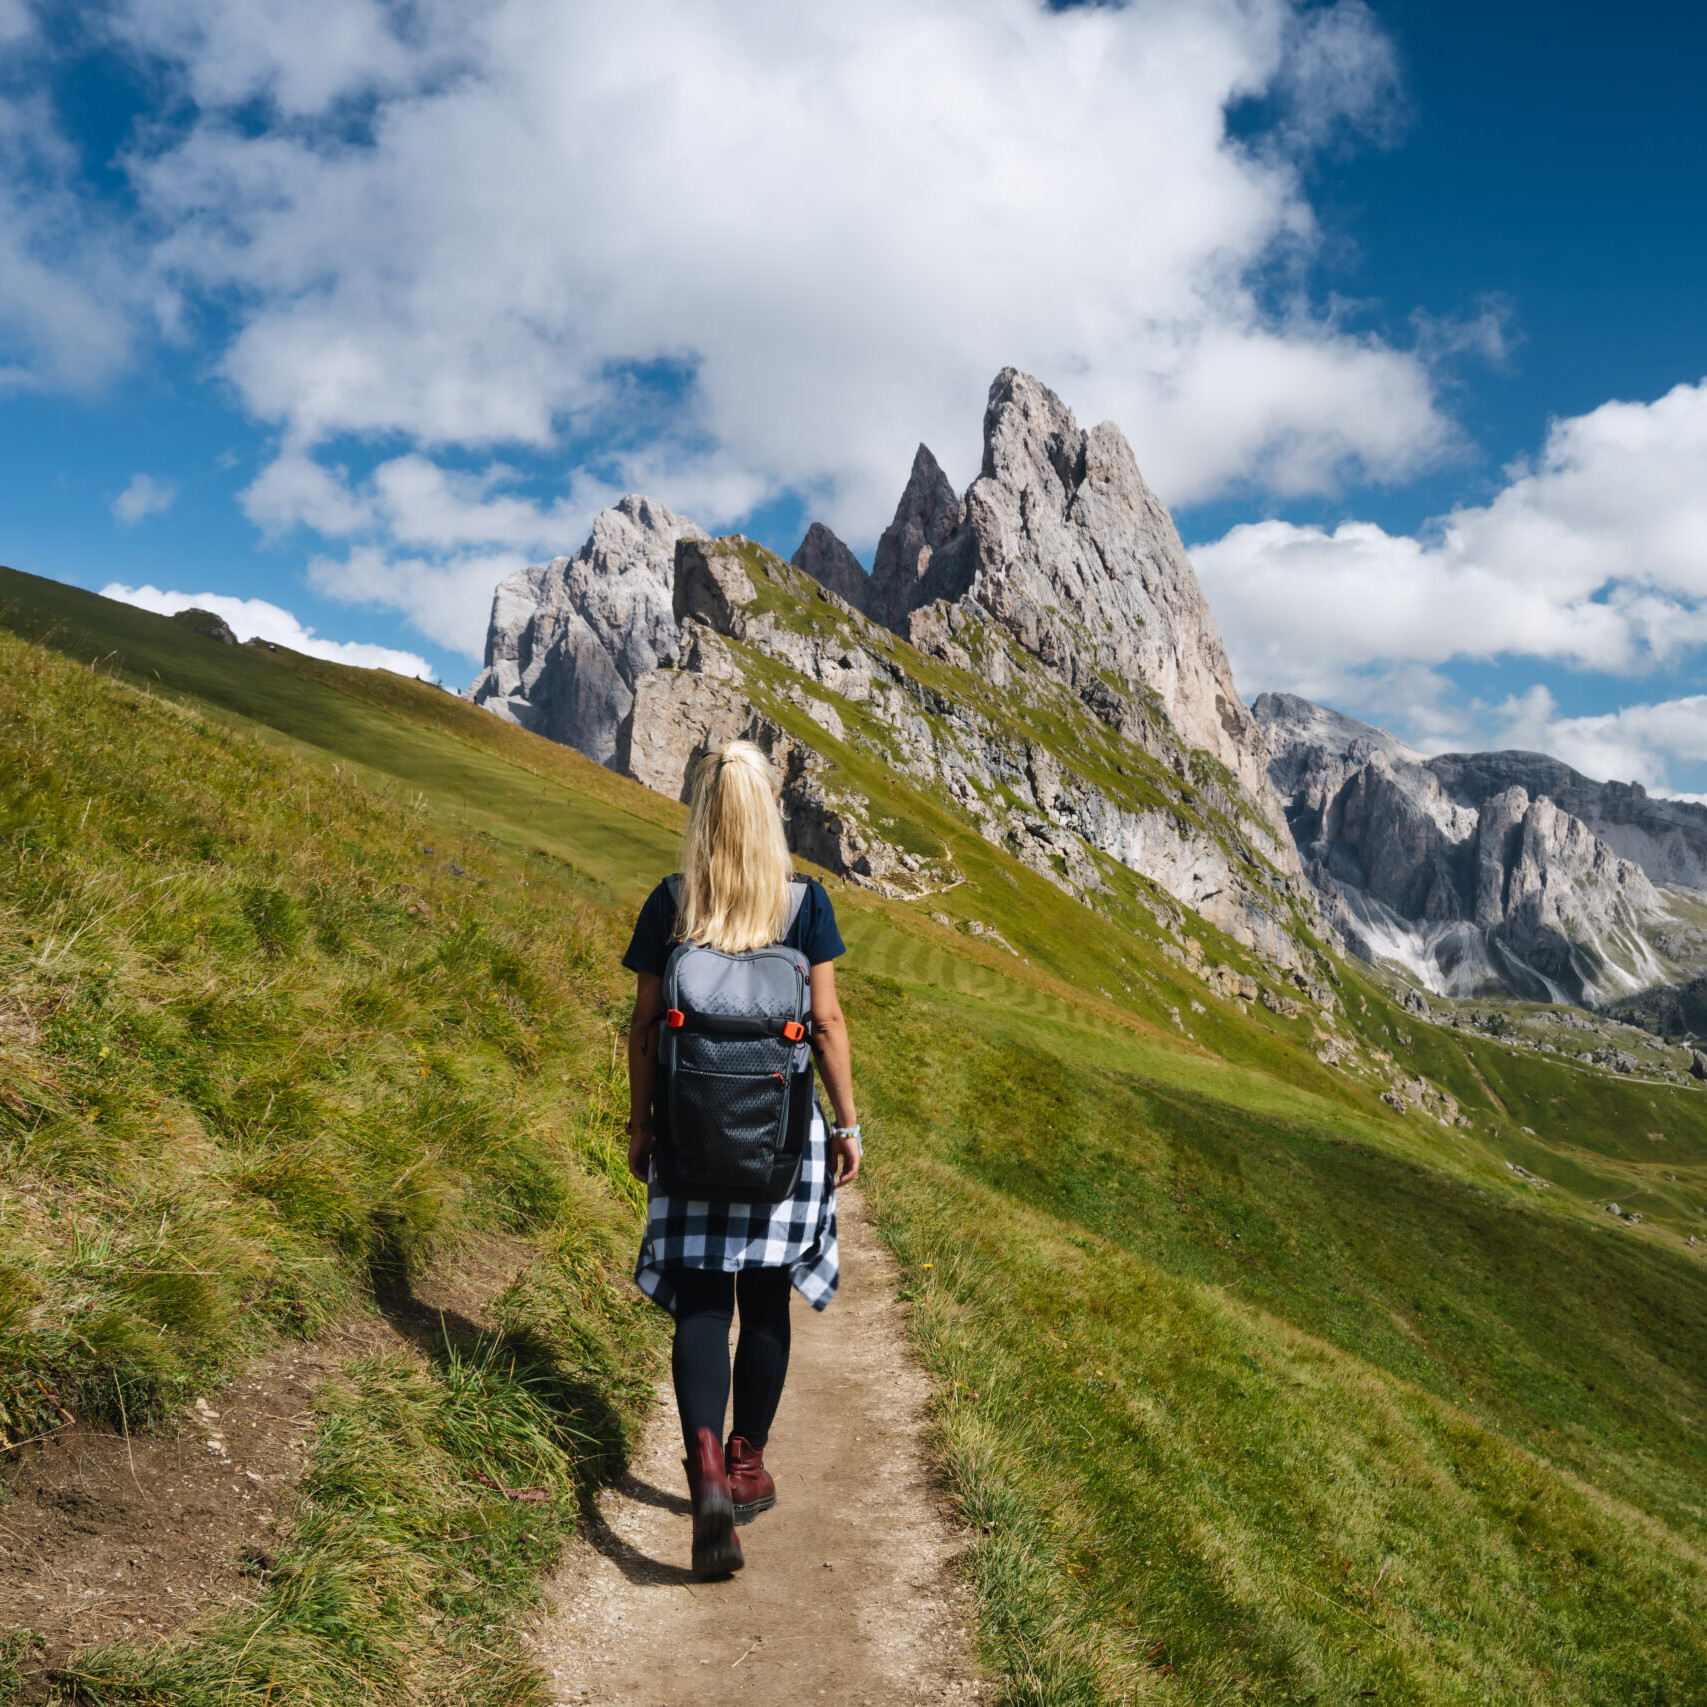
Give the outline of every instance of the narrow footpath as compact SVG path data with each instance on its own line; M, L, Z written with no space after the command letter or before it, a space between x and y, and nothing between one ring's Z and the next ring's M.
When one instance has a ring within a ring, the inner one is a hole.
M820 1315L794 1298L791 1370L766 1458L778 1485L779 1505L740 1530L747 1568L725 1582L696 1583L688 1567L690 1540L679 1428L667 1379L631 1475L606 1492L589 1535L571 1548L549 1595L550 1610L533 1632L536 1652L565 1707L605 1702L630 1707L782 1707L977 1702L982 1691L972 1654L972 1604L952 1565L964 1542L931 1475L922 1443L928 1386L907 1345L891 1260L871 1230L857 1190L838 1197L843 1282L837 1299Z

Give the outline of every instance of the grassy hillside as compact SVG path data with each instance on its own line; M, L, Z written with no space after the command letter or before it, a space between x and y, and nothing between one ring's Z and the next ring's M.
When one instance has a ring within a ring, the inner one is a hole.
M628 1426L650 1396L654 1314L617 1286L635 1230L634 1192L623 1174L610 1044L612 927L555 861L513 858L480 837L442 848L426 816L183 707L149 696L6 635L0 637L0 1176L0 1436L28 1441L73 1415L121 1429L157 1427L272 1340L312 1336L474 1233L504 1232L535 1257L495 1310L501 1331L420 1366L383 1360L354 1370L348 1389L327 1395L293 1532L253 1612L218 1623L183 1651L86 1654L73 1675L89 1699L191 1702L277 1688L320 1701L529 1700L537 1684L500 1631L592 1485L623 1461ZM548 1511L492 1498L479 1478L549 1490Z
M1707 1093L1576 1065L1402 1012L1354 963L1337 964L1339 1015L1221 997L1192 967L1267 972L1134 878L1117 929L875 767L858 779L887 816L920 820L967 875L952 895L906 905L838 888L874 1205L905 1269L953 1483L975 1521L986 1652L1017 1700L1689 1702L1707 1698L1706 1247ZM199 1375L363 1292L375 1264L416 1261L463 1228L505 1227L537 1242L540 1264L513 1318L541 1375L524 1455L556 1429L584 1480L611 1461L647 1346L647 1324L605 1280L633 1226L614 1151L611 1038L622 1000L613 966L631 910L672 856L680 809L430 688L275 653L216 647L159 618L8 574L0 619L63 654L5 643L6 981L6 1138L13 1147L0 1221L13 1287L9 1368L47 1371L96 1410L111 1377L136 1413L163 1414ZM314 1553L318 1515L398 1504L349 1480L349 1441L403 1414L395 1371L360 1377L324 1424L303 1547ZM383 1537L395 1561L451 1520L461 1373L403 1395L447 1466L423 1533ZM175 1662L211 1678L252 1633L232 1628ZM534 1536L478 1592L506 1606L522 1594ZM337 1644L313 1625L299 1642L334 1677ZM1379 1099L1397 1082L1430 1087L1400 1112Z
M1188 1700L1580 1701L1684 1703L1707 1690L1702 1553L1707 1451L1701 1420L1707 1274L1664 1249L1368 1144L1347 1122L1297 1118L1196 1092L1131 1067L1120 1048L1061 1027L996 1022L881 981L860 987L860 1036L889 1069L864 1081L882 1141L872 1160L879 1224L903 1258L945 1404L948 1449L974 1516L990 1526L974 1562L992 1617L991 1644L1027 1699L1089 1701L1164 1692ZM907 1040L932 1038L928 1062Z

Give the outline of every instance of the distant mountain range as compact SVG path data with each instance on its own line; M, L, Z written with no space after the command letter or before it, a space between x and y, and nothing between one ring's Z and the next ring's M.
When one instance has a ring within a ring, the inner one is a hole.
M1605 1005L1691 977L1707 959L1707 808L1649 797L1639 785L1594 781L1544 753L1513 751L1423 757L1384 731L1294 695L1268 693L1252 705L1272 755L1269 771L1307 871L1346 942L1368 959L1394 964L1432 991L1459 996L1506 992L1538 1000Z

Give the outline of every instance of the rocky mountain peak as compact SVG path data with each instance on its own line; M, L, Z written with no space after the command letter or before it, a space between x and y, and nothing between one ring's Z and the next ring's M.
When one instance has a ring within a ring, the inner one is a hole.
M822 523L813 521L791 559L792 565L803 570L858 610L868 610L873 581L853 553L835 533Z
M943 594L923 591L934 553L954 535L963 518L962 502L928 446L919 444L907 481L889 526L882 534L874 557L869 601L864 608L874 619L903 634L909 612Z
M517 571L499 583L494 595L483 671L470 692L476 703L530 730L575 747L603 764L614 761L617 731L632 704L634 686L674 645L678 626L672 610L675 545L683 537L704 538L702 530L654 500L631 493L596 517L589 537L575 553Z
M1009 366L1001 371L992 383L986 406L981 478L998 481L1017 492L1029 492L1062 511L1085 478L1086 437L1062 399L1033 377Z
M912 581L909 610L937 600L973 600L1111 722L1153 749L1172 742L1178 752L1201 748L1231 773L1271 826L1279 830L1284 820L1267 774L1269 751L1235 687L1221 637L1168 512L1143 480L1129 444L1111 422L1083 432L1066 404L1039 380L1009 367L992 383L985 415L982 472L965 495L961 525L937 545ZM898 578L873 614L901 629L891 600L900 594ZM1169 729L1157 730L1150 706L1161 710Z
M1405 763L1423 764L1423 756L1387 732L1295 694L1266 691L1252 702L1251 711L1271 751L1271 775L1284 799L1292 793L1303 767L1320 766L1325 759L1363 763L1376 751Z

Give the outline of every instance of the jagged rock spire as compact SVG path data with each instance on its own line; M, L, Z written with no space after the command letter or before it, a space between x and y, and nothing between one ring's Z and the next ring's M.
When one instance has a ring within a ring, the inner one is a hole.
M928 446L919 444L909 476L891 522L880 538L874 559L867 613L897 632L906 633L906 615L938 595L926 591L933 554L953 536L961 524L964 512L962 502Z
M632 705L634 685L676 644L677 626L672 609L674 547L680 537L704 538L699 527L645 496L630 494L596 517L590 536L575 553L518 571L500 582L494 594L483 672L470 692L474 702L535 732L575 747L603 764L614 761L617 730Z
M871 588L871 578L845 543L823 523L813 522L791 559L792 565L810 574L822 585L862 612L867 611Z
M1126 439L1111 421L1084 432L1063 400L1031 375L1007 367L991 385L985 416L982 472L956 507L935 459L921 446L906 490L874 563L872 616L903 633L910 612L939 599L976 601L1030 651L1088 699L1109 695L1111 681L1159 702L1183 747L1204 749L1234 774L1274 829L1284 834L1284 819L1266 772L1268 757L1261 735L1235 688L1221 637L1168 512L1144 482Z

